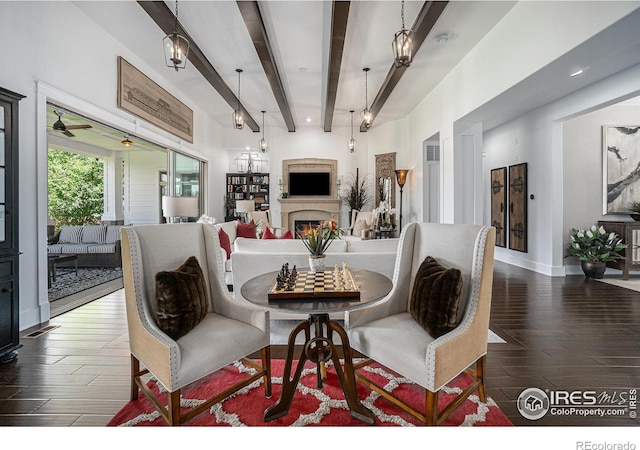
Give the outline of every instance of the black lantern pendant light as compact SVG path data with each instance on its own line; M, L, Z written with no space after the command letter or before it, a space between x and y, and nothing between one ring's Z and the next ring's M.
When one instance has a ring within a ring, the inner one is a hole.
M177 71L186 67L187 58L190 44L186 38L178 33L178 1L176 0L175 9L175 20L174 31L163 38L165 60L168 67L172 67Z
M351 116L351 138L348 143L348 148L350 153L354 153L354 152L356 148L356 141L353 137L353 116L354 110L350 110Z
M241 69L235 69L238 74L238 103L237 108L232 115L234 127L235 129L242 130L244 127L244 115L240 108L240 74L244 71Z
M394 54L394 64L396 68L403 67L409 67L412 61L413 34L413 30L405 30L404 11L404 0L403 0L401 9L402 29L394 35L392 46Z
M259 141L259 148L262 153L266 153L268 149L268 144L264 136L264 117L265 111L261 111L262 113L262 137Z
M364 68L363 70L365 73L365 107L362 112L362 119L366 128L370 128L372 121L372 112L368 105L368 71L370 71L370 68Z

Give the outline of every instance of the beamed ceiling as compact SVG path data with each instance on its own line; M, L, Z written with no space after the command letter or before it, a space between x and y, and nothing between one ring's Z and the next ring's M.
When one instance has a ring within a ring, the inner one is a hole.
M401 27L401 4L400 0L339 2L325 1L179 1L179 30L190 39L192 45L186 69L177 71L165 65L162 40L174 27L175 1L81 1L72 3L92 21L122 43L135 57L134 61L151 69L148 75L172 93L180 92L180 98L187 106L200 108L224 128L232 128L231 115L237 104L238 68L242 69L240 102L248 118L244 133L259 132L262 121L261 111L266 111L265 127L293 132L303 127L317 127L328 132L336 127L350 127L350 110L356 111L354 126L358 124L360 111L365 107L365 67L369 67L367 103L374 113L373 127L405 117L473 48L517 3L508 1L464 1L436 2L406 1L405 6L405 23L414 29L417 50L411 68L393 68L391 43L394 35ZM640 8L631 14L572 50L459 121L456 126L480 122L489 129L640 62ZM584 77L567 77L577 65L590 68ZM78 130L75 140L91 143L91 130ZM67 114L67 119L82 123L83 118ZM439 42L438 36L448 35L446 42ZM120 138L118 133L110 139L116 144Z
M350 126L350 110L361 111L365 106L365 99L374 112L374 126L404 117L516 3L504 1L405 2L405 24L415 28L417 53L410 69L393 69L391 43L395 32L401 28L401 1L278 1L180 1L178 5L179 30L192 41L186 69L177 72L165 66L161 38L174 29L174 1L104 2L75 2L76 6L186 95L192 104L204 110L224 127L231 127L231 114L237 104L237 67L242 69L240 102L247 115L247 126L255 132L260 130L262 109L266 111L265 127L278 127L291 132L301 127L312 126L331 131L334 126ZM372 68L368 76L368 95L366 100L364 67ZM436 36L445 33L450 36L446 43L437 43Z

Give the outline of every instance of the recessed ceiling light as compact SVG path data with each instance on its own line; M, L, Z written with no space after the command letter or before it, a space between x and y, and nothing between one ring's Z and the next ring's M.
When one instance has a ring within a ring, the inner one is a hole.
M571 77L575 77L583 74L588 68L589 67L585 67L583 68L578 68L573 70L570 74Z
M300 67L299 70L301 72L307 72L308 69L305 67Z
M250 150L250 146L246 146L245 148L246 150Z
M312 117L307 117L306 120L307 123L310 123L312 119L310 118Z

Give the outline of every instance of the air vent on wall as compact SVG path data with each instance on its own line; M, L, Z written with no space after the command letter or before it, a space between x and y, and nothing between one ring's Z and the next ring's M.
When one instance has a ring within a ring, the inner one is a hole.
M426 145L426 158L427 162L438 162L440 159L440 151L439 145Z

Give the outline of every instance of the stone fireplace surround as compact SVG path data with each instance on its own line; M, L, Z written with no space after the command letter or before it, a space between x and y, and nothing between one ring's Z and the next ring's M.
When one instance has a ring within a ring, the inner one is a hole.
M331 219L338 221L341 201L338 197L337 174L337 160L310 158L283 160L283 192L288 192L289 172L327 172L331 174L331 194L327 196L290 196L286 199L278 198L281 205L281 224L293 232L295 228L295 221L325 221Z

